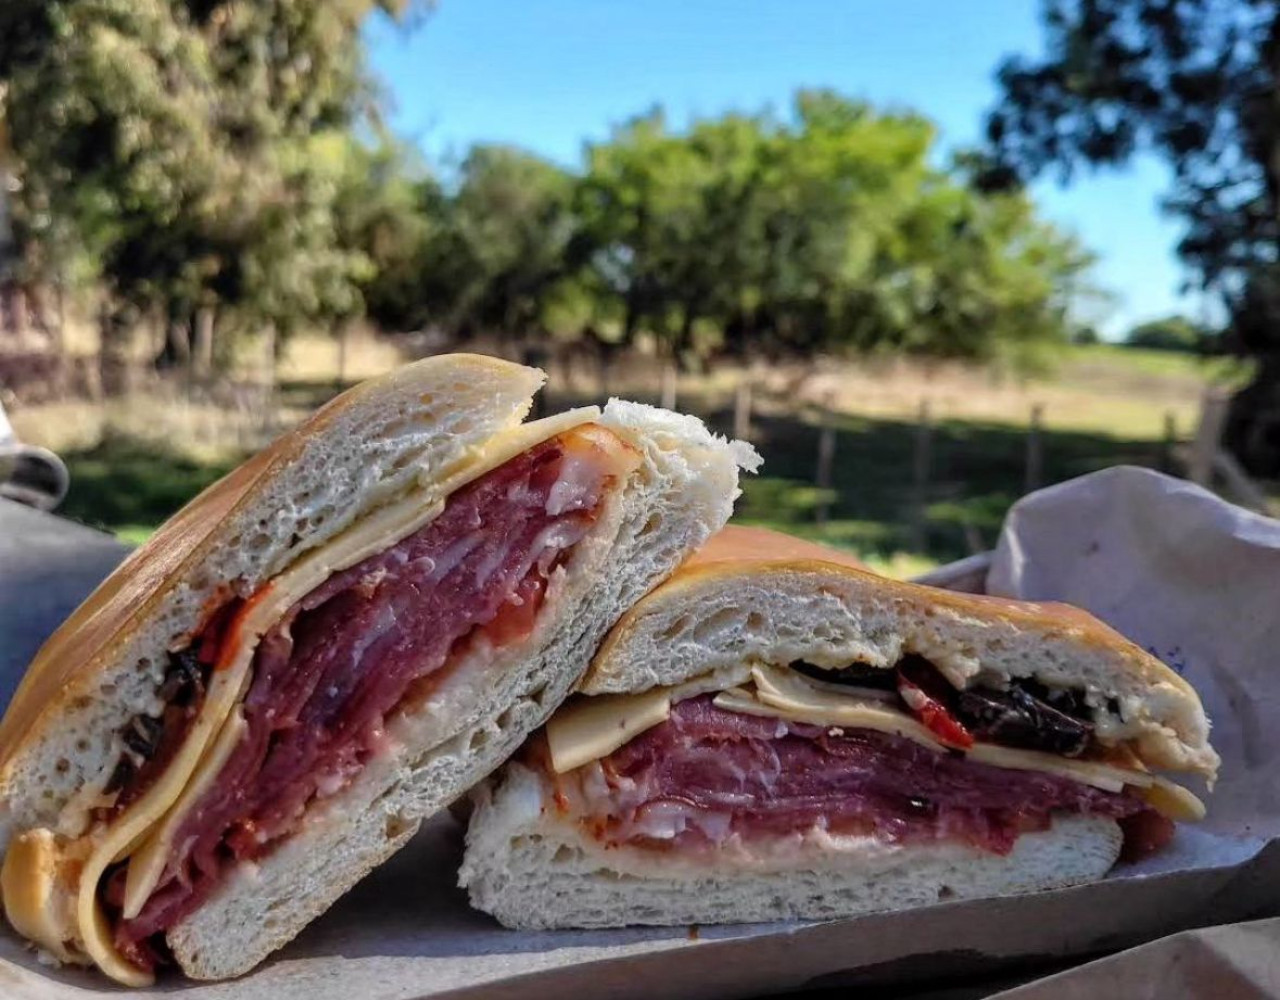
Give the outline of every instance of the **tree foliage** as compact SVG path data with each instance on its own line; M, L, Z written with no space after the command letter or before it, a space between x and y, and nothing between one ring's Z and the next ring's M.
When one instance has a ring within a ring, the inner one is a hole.
M1228 429L1228 441L1253 469L1280 475L1280 8L1271 0L1043 0L1046 55L1041 59L1011 58L998 70L1003 99L987 121L994 161L983 182L993 188L1055 168L1065 179L1085 165L1116 166L1140 152L1155 153L1171 166L1175 182L1163 205L1186 224L1179 250L1204 288L1222 297L1232 318L1227 343L1259 359L1257 381L1237 397Z
M800 92L786 113L728 114L674 127L659 108L623 123L571 168L503 145L477 145L452 170L430 165L377 125L376 96L362 65L359 28L374 8L401 14L397 0L8 0L0 6L0 97L21 184L14 213L25 265L33 278L64 272L72 257L91 263L119 318L162 315L172 332L208 328L195 320L217 312L219 333L310 324L337 326L362 310L388 330L435 326L462 337L475 332L633 344L647 338L686 363L718 351L894 351L944 357L1025 361L1071 334L1070 306L1091 260L1075 241L1039 219L1024 193L982 191L970 156L940 167L932 124L916 114L888 113L824 90Z
M242 322L287 328L300 320L350 312L358 305L357 282L368 261L339 240L333 204L337 188L316 149L329 133L348 126L368 92L361 62L359 24L375 5L395 13L401 6L388 0L270 0L257 4L209 0L7 0L0 8L0 78L5 88L3 105L21 186L15 205L27 266L39 273L61 266L55 251L72 239L94 262L117 307L187 318L198 309L225 306Z
M1212 343L1212 334L1184 316L1174 315L1137 324L1128 333L1125 339L1126 346L1168 351L1190 353L1205 351Z
M1036 219L1031 204L1020 193L987 195L972 186L964 169L938 170L929 164L933 127L918 115L878 114L872 107L825 91L800 92L789 117L728 115L673 132L659 109L618 127L608 141L589 147L576 201L582 228L574 247L592 287L612 301L595 315L614 319L614 336L628 343L640 330L652 333L678 353L696 353L717 340L729 348L891 350L982 360L1066 339L1068 299L1091 260L1073 240Z

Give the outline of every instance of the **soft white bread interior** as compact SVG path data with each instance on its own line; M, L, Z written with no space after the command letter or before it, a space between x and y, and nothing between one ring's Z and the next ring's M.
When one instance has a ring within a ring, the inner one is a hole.
M488 439L521 423L544 377L541 372L496 359L471 355L448 355L412 364L346 392L191 502L134 552L43 646L28 669L0 725L0 851L14 832L43 826L71 836L82 834L94 805L120 754L117 732L136 714L158 714L157 690L166 668L167 652L184 644L211 606L228 597L228 584L244 597L373 510L463 462Z
M168 652L186 645L212 610L231 598L277 593L286 574L338 568L334 547L358 534L380 539L389 516L433 517L450 491L503 459L579 422L608 427L639 459L607 495L594 529L553 575L533 634L496 653L477 643L470 671L461 664L422 706L389 725L393 751L377 758L353 784L309 811L296 838L256 866L245 866L169 936L176 956L190 975L219 978L245 971L283 942L412 834L420 818L445 805L500 762L552 709L579 678L600 638L622 612L727 520L737 491L738 465L758 462L751 449L714 437L696 420L625 402L541 425L521 425L543 373L491 358L454 354L422 361L348 391L193 501L120 567L44 646L29 669L0 728L0 846L34 827L54 831L62 843L84 835L121 752L119 730L137 714L156 715ZM110 936L82 915L86 894L71 886L82 902L79 929L100 943ZM94 858L111 856L94 832Z
M1160 661L1085 612L1064 605L1028 603L958 593L887 579L869 572L847 554L762 529L729 526L619 622L598 653L581 688L586 694L637 693L656 687L669 687L749 662L785 665L798 660L833 669L857 662L890 669L910 652L929 658L957 687L1031 677L1049 686L1083 689L1101 742L1127 744L1148 766L1215 776L1220 759L1209 743L1209 723L1194 688Z
M503 762L569 693L584 671L597 645L619 616L727 520L737 493L738 464L754 467L758 460L750 449L712 436L698 420L642 405L612 401L598 421L641 451L642 462L587 540L580 543L547 598L534 633L523 643L506 651L479 676L462 665L419 713L401 719L389 730L395 750L369 765L349 788L310 812L305 827L256 867L241 867L207 902L167 935L183 970L197 978L223 978L241 973L288 940L367 872L403 845L427 816L448 805Z
M468 889L472 904L508 926L526 929L747 922L792 919L831 919L932 904L942 901L1007 895L1087 883L1101 878L1117 860L1123 836L1115 821L1103 818L1056 816L1049 831L1022 834L1009 854L1002 856L957 843L890 845L867 838L828 839L797 845L748 869L718 862L681 862L668 852L650 853L628 847L604 847L544 806L546 791L543 777L515 762L504 769L498 786L478 792L459 881Z

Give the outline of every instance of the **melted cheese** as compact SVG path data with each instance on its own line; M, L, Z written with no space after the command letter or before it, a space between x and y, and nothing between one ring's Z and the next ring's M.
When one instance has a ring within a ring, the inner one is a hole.
M207 756L200 762L194 775L173 807L139 850L131 856L128 868L122 910L123 919L135 919L159 882L169 856L174 836L190 808L211 786L248 727L238 706L228 718Z
M89 834L92 850L79 879L74 908L75 934L56 940L52 928L32 919L30 937L56 954L68 937L78 939L92 960L111 977L127 985L148 985L153 978L127 962L114 948L110 926L97 900L98 885L106 868L142 845L155 843L180 822L181 809L173 809L196 774L216 733L227 732L226 722L248 683L251 664L259 639L296 603L334 574L388 548L434 519L451 493L539 443L598 418L598 407L584 407L516 427L463 455L452 467L436 473L436 482L420 484L415 491L373 512L266 584L243 605L231 623L202 706L180 750L152 787L106 829ZM23 900L42 890L40 869L30 864L8 863L13 874L2 886L6 908L10 899ZM157 846L146 849L136 877L130 872L135 888L129 902L140 909L143 889L154 884ZM211 759L197 780L211 780L217 768ZM152 830L168 813L170 821L153 838ZM24 913L31 909L19 903L15 906Z
M72 963L85 963L86 959L72 944L78 937L66 887L61 884L59 854L54 833L42 828L28 831L15 839L6 854L0 874L0 886L3 890L5 914L15 929L26 938L36 942L60 961Z
M1157 776L1150 787L1144 788L1139 793L1149 806L1172 820L1188 822L1196 822L1204 818L1206 811L1204 803L1190 791L1166 779Z
M896 706L831 690L831 685L813 682L787 668L758 664L749 669L753 688L731 687L718 692L713 703L727 711L830 727L870 729L906 738L937 752L948 751L923 724ZM653 690L640 695L623 695L586 699L556 714L546 727L555 771L560 773L610 754L640 733L668 718L671 705L707 687L695 681L677 688ZM1192 793L1171 782L1148 773L1135 759L1130 767L1107 762L1077 760L1043 752L978 743L964 752L969 759L991 766L1051 774L1117 794L1130 786L1153 808L1174 820L1196 820L1204 816L1204 806Z

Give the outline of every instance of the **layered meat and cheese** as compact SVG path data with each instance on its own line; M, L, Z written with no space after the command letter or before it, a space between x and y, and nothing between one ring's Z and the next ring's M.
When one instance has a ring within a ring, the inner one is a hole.
M592 649L619 614L727 518L736 489L738 452L692 419L619 401L521 425L542 374L491 358L433 358L351 391L196 500L123 565L41 650L0 729L4 908L15 928L60 961L93 963L123 984L146 984L157 966L175 960L188 974L209 979L239 974L286 941L363 874L407 841L423 817L443 807L500 763L552 710L585 670ZM299 865L295 844L304 844L320 860Z
M515 926L570 926L832 916L967 895L1067 885L1100 877L1119 857L1138 859L1167 845L1178 822L1202 819L1204 804L1167 772L1187 771L1213 779L1218 758L1207 742L1208 723L1191 687L1155 659L1079 610L955 594L878 578L841 554L769 532L731 527L622 619L600 651L580 696L562 707L500 782L481 796L462 877L475 903Z

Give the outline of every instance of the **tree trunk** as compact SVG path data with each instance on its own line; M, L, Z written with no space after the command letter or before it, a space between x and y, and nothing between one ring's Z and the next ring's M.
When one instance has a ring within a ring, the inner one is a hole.
M259 423L264 435L271 436L275 430L277 366L277 329L275 323L267 323L263 337L259 403L260 407Z
M15 283L12 287L11 298L12 320L12 331L19 339L24 338L28 330L28 305L26 289L22 286Z
M640 314L639 306L633 295L628 294L621 343L623 347L629 348L633 346L639 324Z
M55 283L55 295L56 327L53 333L54 348L61 357L65 354L65 278L60 274Z
M195 316L191 360L193 378L198 381L206 381L211 377L213 370L213 339L215 320L215 312L211 306L203 306L198 309Z
M188 317L171 310L165 322L165 334L162 346L154 358L154 365L158 370L179 369L188 372L191 359L191 325Z
M99 339L98 378L103 394L109 396L122 394L127 385L127 363L122 350L129 331L129 323L121 311L113 308L104 302L100 307L98 313Z
M694 329L698 315L698 311L696 307L690 304L685 307L680 328L677 333L677 337L672 349L673 357L681 371L688 372L690 368L689 360L694 350Z
M1232 397L1229 405L1223 439L1226 447L1251 475L1267 479L1280 478L1280 353L1274 352L1259 357L1256 375L1251 382Z

